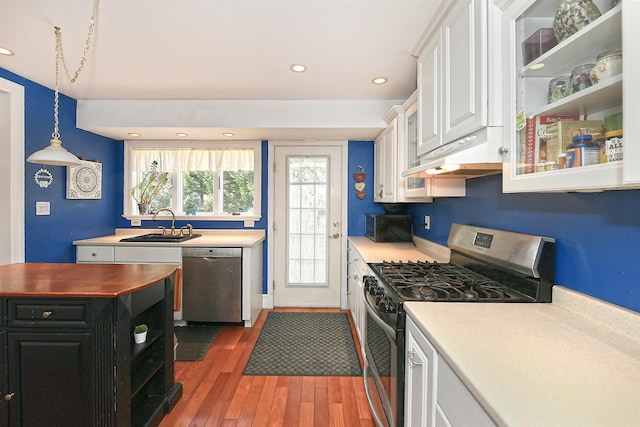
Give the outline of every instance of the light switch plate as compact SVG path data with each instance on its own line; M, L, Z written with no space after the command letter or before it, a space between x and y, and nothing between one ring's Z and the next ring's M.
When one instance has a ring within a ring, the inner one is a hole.
M244 223L244 227L251 227L251 228L255 226L255 221L251 220L245 220Z
M46 215L50 215L50 202L36 202L36 215L39 216Z
M130 219L130 225L133 226L141 226L141 220L140 218Z

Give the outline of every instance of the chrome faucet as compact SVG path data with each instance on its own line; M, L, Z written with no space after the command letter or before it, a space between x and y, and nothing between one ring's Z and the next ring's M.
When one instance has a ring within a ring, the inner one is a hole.
M171 235L175 235L175 215L173 211L171 209L167 208L161 208L154 212L152 219L152 220L156 220L156 217L158 213L162 211L166 211L170 213L172 216L171 231ZM161 228L163 232L162 234L165 234L165 230L163 226L159 226L160 230Z

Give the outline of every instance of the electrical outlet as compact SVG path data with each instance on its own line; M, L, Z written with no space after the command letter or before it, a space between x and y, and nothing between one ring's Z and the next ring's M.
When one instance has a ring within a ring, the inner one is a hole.
M429 228L430 230L430 217L429 215L425 215L424 220L424 229L428 230Z

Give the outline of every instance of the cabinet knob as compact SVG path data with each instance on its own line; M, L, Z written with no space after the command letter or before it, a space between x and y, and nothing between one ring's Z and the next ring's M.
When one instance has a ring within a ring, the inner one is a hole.
M503 146L498 149L499 154L505 154L509 153L509 149L510 148L506 147Z
M5 394L4 399L4 400L9 401L11 400L15 393L8 393L10 394Z
M46 319L49 318L52 314L53 316L53 311L44 311L42 314L42 318Z
M91 255L91 256L96 257L97 255L97 253L96 252L92 252Z

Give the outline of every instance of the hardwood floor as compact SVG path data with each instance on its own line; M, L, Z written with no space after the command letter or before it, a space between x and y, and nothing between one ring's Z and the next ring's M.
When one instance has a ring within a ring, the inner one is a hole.
M175 379L183 384L183 396L171 413L166 415L159 427L188 426L337 426L375 426L366 398L362 377L300 377L278 376L244 376L242 372L246 364L266 318L268 310L263 310L254 327L225 326L208 351L202 362L175 362ZM275 309L279 311L341 311L336 309ZM352 323L353 337L357 337Z

